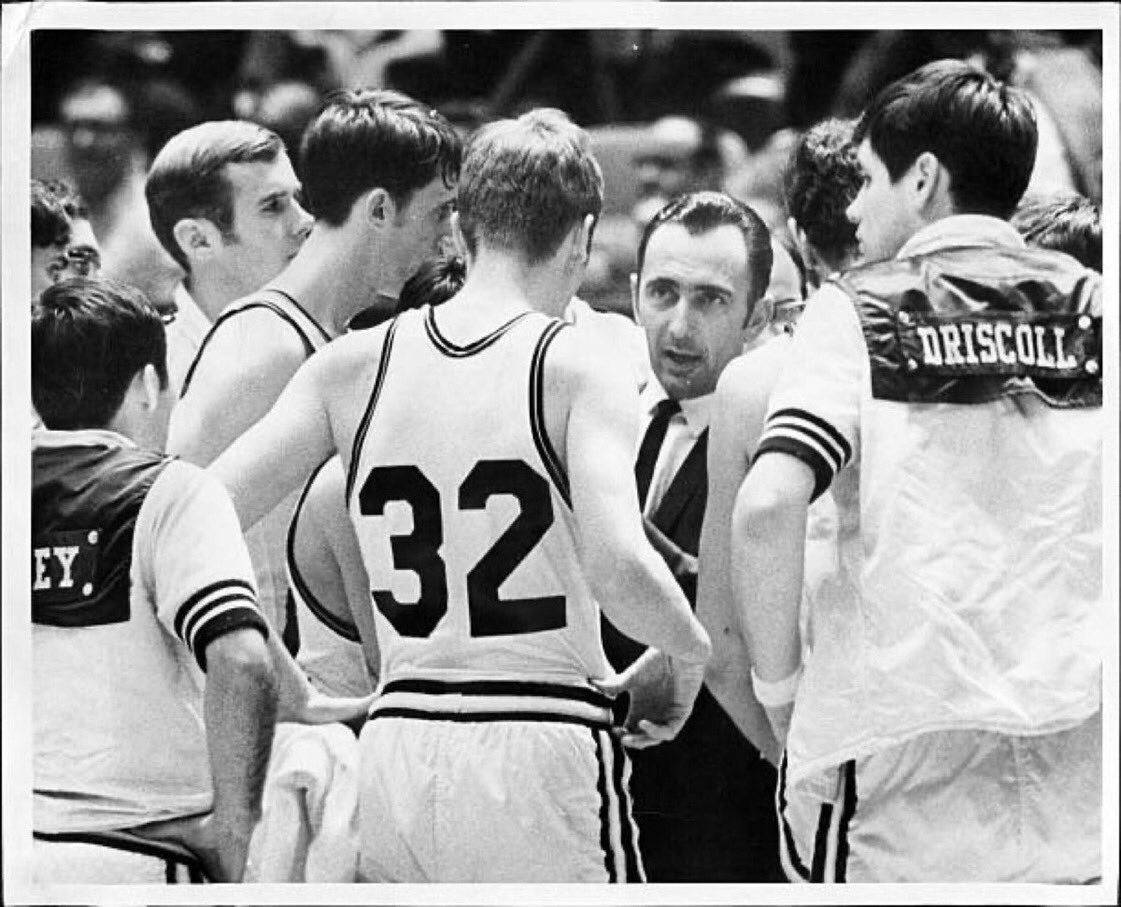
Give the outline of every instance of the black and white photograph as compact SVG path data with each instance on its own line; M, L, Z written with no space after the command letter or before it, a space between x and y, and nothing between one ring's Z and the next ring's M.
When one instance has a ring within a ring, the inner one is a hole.
M1109 4L618 2L35 2L3 6L2 484L3 902L14 904L1118 904L1118 205L1119 7Z

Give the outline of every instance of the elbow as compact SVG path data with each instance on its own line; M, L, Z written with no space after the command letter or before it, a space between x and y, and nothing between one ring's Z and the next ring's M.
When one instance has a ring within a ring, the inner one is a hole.
M773 536L774 532L799 512L799 501L783 488L751 480L750 475L736 497L731 520L733 548Z
M261 697L275 701L278 693L278 679L272 656L265 637L255 629L241 629L220 637L207 646L206 653L208 682L221 682L237 688L255 690Z

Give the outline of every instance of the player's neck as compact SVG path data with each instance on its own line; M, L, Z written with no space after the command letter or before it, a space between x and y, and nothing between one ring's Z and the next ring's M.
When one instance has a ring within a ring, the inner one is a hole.
M560 318L571 295L568 284L550 264L530 265L516 257L497 253L481 254L471 262L461 295L475 306L496 310L530 309Z
M375 300L378 286L376 269L361 266L344 235L335 230L320 230L317 225L289 266L269 284L290 295L334 338L343 334L350 319Z

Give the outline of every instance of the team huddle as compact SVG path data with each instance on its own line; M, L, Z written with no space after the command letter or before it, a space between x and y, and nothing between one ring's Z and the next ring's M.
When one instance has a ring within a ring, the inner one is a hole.
M604 179L585 132L560 111L540 108L462 136L436 111L397 92L361 90L331 96L303 135L298 180L282 142L262 126L208 122L174 136L153 160L145 189L155 235L185 273L172 323L135 288L112 280L57 273L37 287L32 317L32 571L35 882L234 882L1099 881L1101 868L1102 275L1014 222L1036 158L1036 117L1026 96L965 63L940 60L886 87L855 122L826 121L805 134L789 164L787 200L803 288L781 289L791 254L749 205L719 191L683 191L644 222L631 281L634 319L594 311L578 298L604 205Z

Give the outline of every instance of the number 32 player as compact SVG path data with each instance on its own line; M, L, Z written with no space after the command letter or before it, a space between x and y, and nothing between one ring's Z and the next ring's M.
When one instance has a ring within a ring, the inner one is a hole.
M339 451L346 471L346 499L368 576L380 658L380 691L361 736L360 879L367 881L626 881L643 879L626 786L629 764L621 743L643 747L674 736L691 709L711 646L667 568L644 537L632 472L638 412L633 381L611 352L558 317L581 281L602 199L602 176L582 132L558 111L537 111L480 129L465 158L452 230L468 261L468 275L462 291L443 305L404 313L383 326L341 338L302 367L268 416L238 441L212 467L230 490L243 524L250 525L328 456ZM620 678L612 678L600 644L598 602L620 630L654 647ZM610 694L627 689L632 704L623 733L611 733Z

